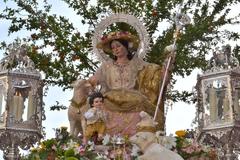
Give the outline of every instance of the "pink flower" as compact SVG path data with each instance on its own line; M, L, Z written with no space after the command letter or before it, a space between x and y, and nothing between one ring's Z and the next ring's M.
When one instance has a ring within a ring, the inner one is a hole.
M62 146L61 144L61 148L64 150L67 150L67 146L64 144Z
M197 152L201 152L202 151L202 147L198 144L193 142L194 143L182 149L182 151L187 152L185 153L191 154L195 152L196 153Z
M84 152L85 151L85 147L84 146L80 146L79 148L79 152Z
M77 147L77 150L80 155L84 155L85 151L86 150L84 146L81 146Z
M55 151L57 151L57 147L54 145L53 144L52 149Z
M107 36L104 36L100 39L103 41L107 39Z

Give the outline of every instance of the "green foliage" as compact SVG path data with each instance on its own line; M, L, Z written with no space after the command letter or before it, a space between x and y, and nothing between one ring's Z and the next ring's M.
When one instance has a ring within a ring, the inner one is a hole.
M51 111L58 110L56 111L65 110L67 109L67 107L61 104L60 106L60 104L57 100L56 103L56 104L50 107L50 108Z
M73 149L71 148L72 149L68 149L64 154L65 157L69 157L69 158L73 156L75 155L73 154L75 154Z
M61 127L63 128L57 129L56 130L56 138L49 139L45 140L38 144L36 148L32 148L29 153L29 154L22 157L21 156L21 160L40 160L55 159L55 158L59 160L79 160L95 159L98 155L91 150L88 150L88 148L83 148L85 147L81 146L82 143L80 139L71 137L67 131L67 128Z
M79 160L77 158L73 157L67 157L66 160Z
M192 20L191 24L186 27L177 43L177 53L174 74L184 76L189 75L193 69L198 68L205 69L207 63L205 59L205 55L209 54L210 50L220 43L227 43L239 39L239 33L236 31L231 31L224 29L219 30L222 26L239 25L239 15L232 16L230 8L232 5L239 4L239 0L215 0L211 1L191 0L185 1L181 7L183 0L160 1L144 0L117 0L113 1L107 0L99 0L95 3L85 0L63 0L63 2L76 13L83 28L89 28L88 32L80 30L73 24L74 19L68 19L63 15L51 14L51 6L47 0L40 1L30 0L13 0L15 7L8 7L8 0L5 0L6 8L0 12L0 21L7 20L10 24L8 33L11 34L24 30L30 31L31 35L24 40L30 45L28 54L35 63L38 69L45 73L45 82L49 84L56 85L68 88L72 82L78 78L83 78L88 76L96 70L98 63L90 54L91 46L91 36L97 23L99 22L102 16L107 14L108 11L123 11L131 13L142 19L147 27L152 39L152 49L148 55L147 61L159 64L163 63L163 49L168 45L173 43L174 22L172 17L174 16L180 5L181 11L188 14ZM191 93L185 93L185 95L181 94L175 94L176 100L187 100ZM126 29L129 26L121 24L117 24L116 28ZM239 47L237 44L233 50L236 56L239 52ZM164 25L169 26L164 29L159 28ZM7 47L4 41L1 48ZM110 26L109 30L113 29Z
M56 144L56 140L54 139L49 139L48 141L44 141L42 144L46 147L47 150L51 150L51 147Z

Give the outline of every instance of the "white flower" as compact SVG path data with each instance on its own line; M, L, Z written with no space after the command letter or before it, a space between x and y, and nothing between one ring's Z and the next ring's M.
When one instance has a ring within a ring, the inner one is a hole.
M83 136L81 132L79 132L77 136L80 137L82 137Z
M106 156L109 154L108 150L105 150L104 153Z
M78 144L71 139L67 144L67 148L69 149L70 148L75 148Z
M102 140L103 145L105 145L109 144L110 140L110 136L111 135L107 134L103 137L103 142Z
M120 136L118 136L116 140L116 144L124 144L124 139Z
M119 137L115 135L111 138L111 141L114 145L117 141L117 137Z
M88 145L93 145L95 143L92 141L88 141L88 143L87 141Z
M95 150L95 147L94 142L88 141L88 145L91 147L88 148L88 152L89 151Z
M99 153L97 153L97 155L96 159L102 159L107 160L107 156Z
M136 157L138 156L138 152L140 151L140 148L135 144L134 143L131 151L131 156Z
M210 145L202 145L203 150L207 152L211 149L212 149Z
M57 147L54 145L53 144L52 149L55 151L57 151Z
M73 148L74 152L75 155L79 153L79 148Z
M162 136L158 137L158 142L166 148L169 149L173 149L171 148L176 146L176 138L175 138L171 135L167 136Z

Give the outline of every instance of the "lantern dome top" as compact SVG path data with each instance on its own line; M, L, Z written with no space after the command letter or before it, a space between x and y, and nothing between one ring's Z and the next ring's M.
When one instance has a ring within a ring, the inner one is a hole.
M237 58L232 54L232 50L230 45L228 44L223 46L222 47L221 49L217 48L213 52L213 56L210 58L207 69L205 72L205 73L209 73L222 71L227 70L231 70L235 68L239 68L239 62Z
M7 50L7 56L0 60L0 73L9 72L25 74L32 74L36 76L40 76L40 72L35 69L35 65L33 61L28 57L27 52L28 46L25 44L20 44L18 41L8 45Z

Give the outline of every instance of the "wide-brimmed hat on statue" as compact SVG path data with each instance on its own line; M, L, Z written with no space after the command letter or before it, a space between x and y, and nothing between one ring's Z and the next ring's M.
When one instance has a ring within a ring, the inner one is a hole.
M105 35L101 38L101 41L97 44L97 48L101 49L106 53L111 54L112 52L112 50L110 44L113 40L124 40L128 41L128 49L130 52L137 51L139 45L139 41L138 37L137 37L133 35L129 32L123 31L117 31L115 32L110 32L109 34Z

